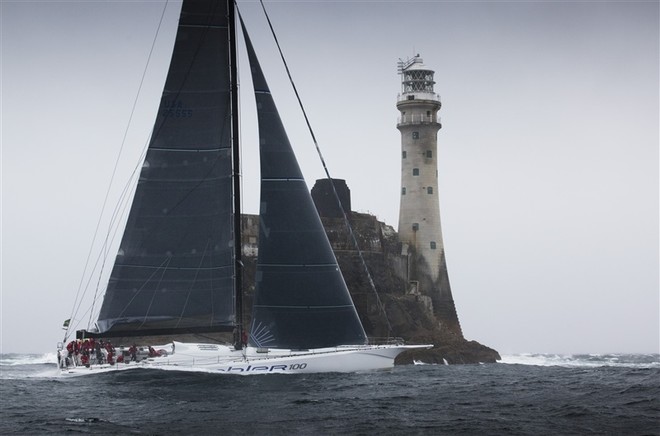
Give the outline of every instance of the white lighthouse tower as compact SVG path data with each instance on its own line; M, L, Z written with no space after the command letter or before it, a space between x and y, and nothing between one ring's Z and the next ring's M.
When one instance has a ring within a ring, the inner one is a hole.
M399 62L399 73L402 77L402 90L398 97L397 108L401 113L397 126L401 133L401 177L400 210L398 229L400 240L414 248L417 260L416 269L422 268L436 281L444 262L444 252L441 229L438 192L437 147L437 134L441 126L437 113L441 107L440 97L434 92L434 71L424 66L422 58L418 55L411 59ZM416 280L413 273L411 279Z
M409 259L407 277L411 285L411 292L428 296L432 300L433 312L445 331L462 338L462 333L451 291L445 258L441 227L438 191L437 134L441 127L438 112L441 107L440 97L434 92L434 71L425 67L421 58L418 54L414 58L399 62L399 73L402 77L402 90L398 97L397 108L400 112L397 127L401 133L401 177L400 212L398 230L400 240L403 244L403 252Z

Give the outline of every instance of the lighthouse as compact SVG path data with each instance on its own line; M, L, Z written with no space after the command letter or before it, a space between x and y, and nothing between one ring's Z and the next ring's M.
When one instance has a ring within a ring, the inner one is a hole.
M438 113L441 107L440 97L434 91L434 71L425 66L421 57L417 55L411 59L399 62L398 71L401 76L402 88L397 100L397 108L400 112L397 127L401 134L401 176L400 209L398 228L399 238L403 245L403 251L408 257L408 279L414 293L422 293L431 297L434 313L448 329L458 336L462 335L449 283L442 237L438 191L437 138L441 125Z
M401 113L396 127L401 133L401 177L400 210L398 229L400 239L414 248L418 258L422 258L434 280L439 276L444 249L442 240L438 194L437 135L441 127L438 111L441 107L440 97L434 92L434 71L424 66L422 58L418 55L411 59L399 62L399 73L402 78L402 90L398 97L397 108Z

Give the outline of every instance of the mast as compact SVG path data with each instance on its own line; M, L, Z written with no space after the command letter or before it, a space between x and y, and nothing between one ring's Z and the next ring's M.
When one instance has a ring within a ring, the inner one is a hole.
M231 94L232 143L233 169L232 177L233 181L234 216L235 282L235 311L237 334L236 349L242 349L243 322L242 281L243 277L242 246L241 196L240 151L239 122L238 70L237 65L237 52L235 8L234 0L228 0L228 10L229 42Z

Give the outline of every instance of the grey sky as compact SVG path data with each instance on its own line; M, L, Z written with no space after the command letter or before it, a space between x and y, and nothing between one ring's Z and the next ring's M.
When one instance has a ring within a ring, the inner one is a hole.
M419 53L436 73L436 89L443 102L439 149L439 188L444 238L453 293L465 335L504 352L659 352L658 162L659 126L659 2L377 2L279 1L266 4L333 177L347 179L354 209L370 212L397 228L400 178L400 137L396 128L397 60ZM1 1L2 52L2 352L50 352L62 335L61 324L70 312L127 123L164 3L160 1L14 2ZM238 1L310 187L323 173L256 1ZM124 184L147 140L166 73L179 5L173 1L168 7L120 162L116 185ZM246 213L258 210L258 170L251 84L246 75L243 81L244 188ZM113 206L121 186L110 193Z

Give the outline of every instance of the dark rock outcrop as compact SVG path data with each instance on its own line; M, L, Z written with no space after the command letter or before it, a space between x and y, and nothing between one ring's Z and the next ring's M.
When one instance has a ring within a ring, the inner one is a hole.
M411 364L415 361L419 361L431 364L464 364L487 363L494 363L501 358L499 353L495 350L481 344L475 341L460 341L455 343L440 343L433 348L428 350L412 350L398 356L394 363L399 365L406 364Z

